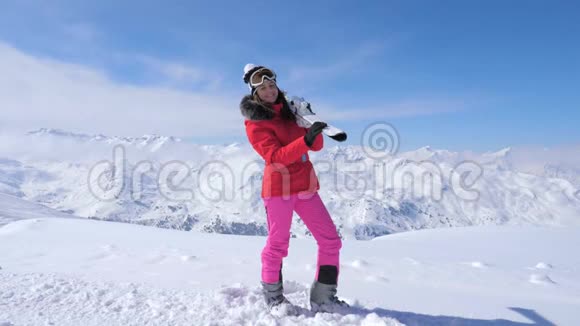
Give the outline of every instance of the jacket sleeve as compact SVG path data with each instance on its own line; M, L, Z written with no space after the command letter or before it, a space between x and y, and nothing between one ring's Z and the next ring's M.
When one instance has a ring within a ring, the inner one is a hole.
M319 151L323 148L324 142L323 134L321 132L315 139L311 147L309 148L313 151Z
M246 132L249 140L252 146L261 157L265 160L266 164L279 163L286 165L289 165L299 160L303 154L307 153L309 149L304 140L304 137L300 137L285 146L281 145L274 133L270 128L265 127L252 123L246 123Z

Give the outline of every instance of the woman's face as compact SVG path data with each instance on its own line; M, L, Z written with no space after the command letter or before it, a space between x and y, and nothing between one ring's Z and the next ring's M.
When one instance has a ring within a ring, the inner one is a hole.
M263 84L258 87L256 91L260 99L264 102L268 104L274 104L278 96L278 89L275 82L270 80L265 80Z

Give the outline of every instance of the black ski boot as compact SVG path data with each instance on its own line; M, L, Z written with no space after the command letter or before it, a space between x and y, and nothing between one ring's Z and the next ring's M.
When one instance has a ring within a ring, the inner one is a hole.
M346 302L341 300L336 296L337 290L337 284L338 270L336 266L324 265L320 267L318 278L312 285L310 292L310 300L311 310L315 312L339 312L350 307Z
M275 313L280 314L294 315L298 313L297 309L284 295L282 273L280 270L279 281L276 283L269 283L261 282L262 286L262 291L267 306L270 311Z
M262 292L264 296L265 301L269 309L271 309L282 304L288 304L290 303L287 299L283 294L283 286L282 281L275 283L269 283L261 282L262 286Z

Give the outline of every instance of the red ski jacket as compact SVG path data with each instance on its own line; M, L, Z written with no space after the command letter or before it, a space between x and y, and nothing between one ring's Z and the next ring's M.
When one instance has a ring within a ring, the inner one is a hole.
M319 183L308 154L309 150L318 151L323 148L323 134L318 135L310 148L303 139L308 130L297 125L294 116L284 99L282 103L274 104L271 109L253 100L250 95L243 97L240 107L242 114L246 119L245 123L246 133L250 143L257 153L264 159L265 163L261 195L262 197L285 196L301 193L312 193L319 190Z

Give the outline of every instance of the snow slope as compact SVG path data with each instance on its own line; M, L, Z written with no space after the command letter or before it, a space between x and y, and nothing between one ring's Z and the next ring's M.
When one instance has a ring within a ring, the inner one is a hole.
M21 199L17 197L0 193L0 226L4 225L17 220L38 218L47 217L58 217L65 218L73 216L26 200Z
M343 241L339 295L356 307L347 314L312 314L306 310L300 317L266 314L259 292L260 251L265 241L265 237L212 234L153 228L131 224L78 219L40 218L13 222L0 228L0 325L291 325L483 325L578 325L580 321L580 260L574 249L580 246L580 228L534 227L472 227L415 231L383 236L370 241ZM314 275L316 246L312 239L292 239L289 256L284 263L285 287L289 300L307 309L307 291Z

